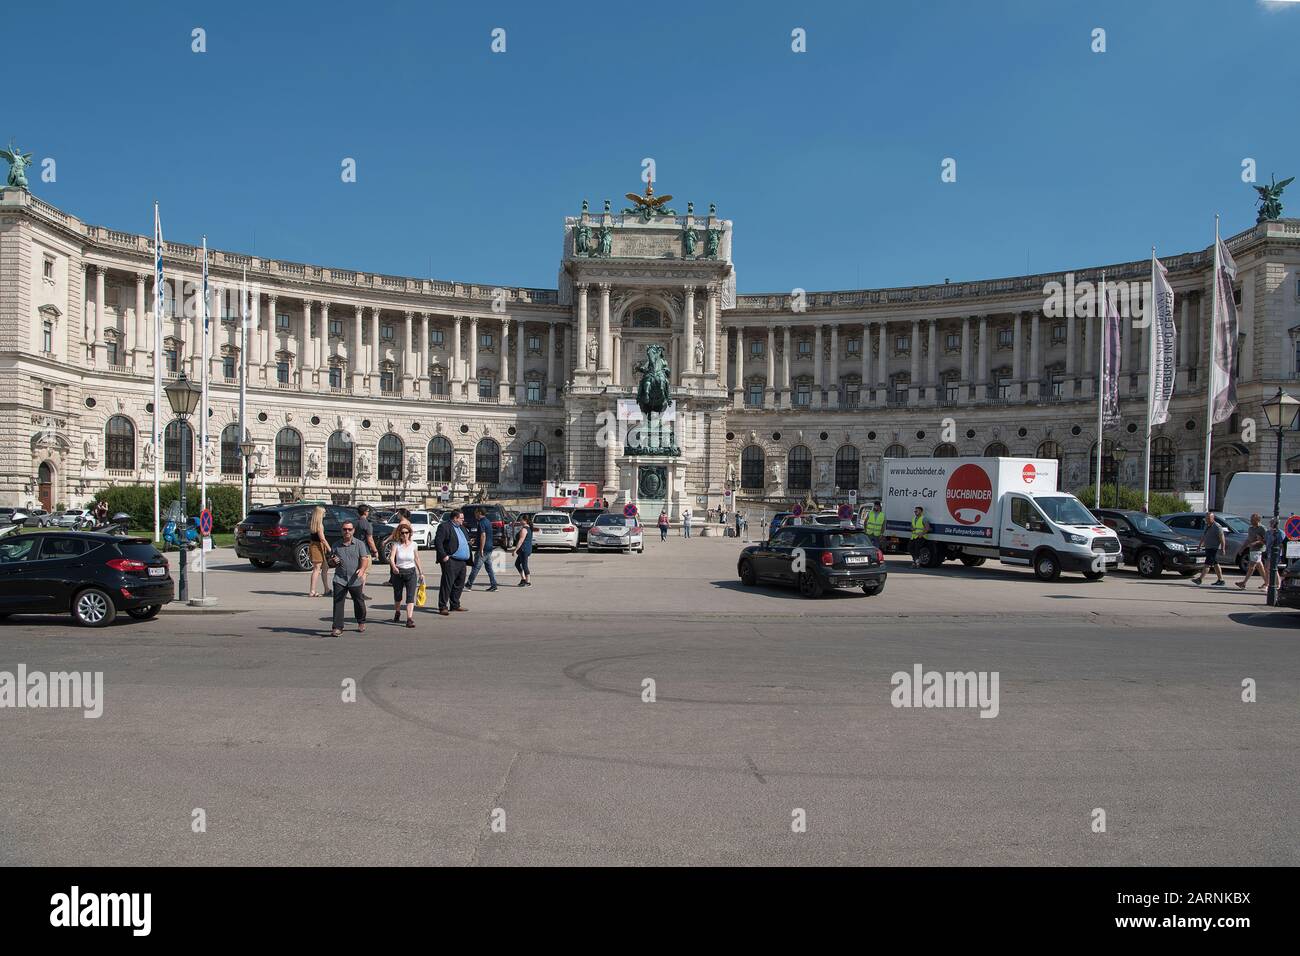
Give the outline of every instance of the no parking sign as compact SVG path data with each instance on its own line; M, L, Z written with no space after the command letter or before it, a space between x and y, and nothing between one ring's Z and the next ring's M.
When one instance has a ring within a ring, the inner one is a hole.
M204 536L211 536L213 525L213 519L211 509L205 509L201 511L199 518L199 527L200 533Z
M635 518L638 512L635 504L627 503L623 509L623 515L628 518Z
M1285 524L1285 533L1287 538L1291 540L1300 540L1300 515L1292 515L1287 520Z

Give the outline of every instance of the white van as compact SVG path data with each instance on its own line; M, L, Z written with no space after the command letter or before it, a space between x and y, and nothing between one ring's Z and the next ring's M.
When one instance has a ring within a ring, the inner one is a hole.
M1240 516L1247 521L1252 513L1259 513L1266 522L1274 513L1275 473L1241 472L1231 477L1224 501L1223 512ZM1300 474L1285 474L1281 475L1280 513L1282 523L1291 515L1300 513Z
M919 504L932 529L917 552L917 564L934 568L955 557L968 567L978 566L990 557L1007 564L1030 566L1041 580L1055 580L1063 570L1079 572L1094 580L1119 566L1121 548L1118 537L1072 495L1057 491L1057 463L1055 459L999 458L923 458L885 459L883 485L887 533L909 538L914 509Z

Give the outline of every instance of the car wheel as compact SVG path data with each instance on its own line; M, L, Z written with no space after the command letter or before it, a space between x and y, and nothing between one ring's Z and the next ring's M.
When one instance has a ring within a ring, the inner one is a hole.
M105 590L93 587L81 591L73 598L72 615L77 624L89 627L106 627L115 617L116 609L111 597Z
M814 574L805 572L800 575L799 584L799 588L801 595L807 598L816 598L822 595L824 588L820 581Z
M932 567L939 563L937 557L935 550L931 544L925 543L918 548L917 555L917 565L923 568L927 568Z
M1152 550L1144 550L1139 553L1136 564L1139 574L1146 578L1157 578L1161 576L1162 570L1162 563L1159 554Z
M1242 574L1246 573L1249 567L1248 556L1248 551L1243 547L1240 552L1236 563L1238 568ZM1264 565L1267 567L1267 560Z
M308 571L312 570L312 565L310 551L310 545L305 542L297 547L294 552L294 562L300 571Z
M1060 567L1055 553L1049 550L1043 550L1034 558L1034 571L1040 580L1047 581L1054 581L1058 579L1060 574Z
M271 569L275 563L273 560L269 560L256 558L250 558L250 563L256 568L264 570Z
M391 549L391 544L385 542L379 546L380 558L380 563L386 564L388 563Z
M157 616L161 609L162 604L155 604L142 607L127 609L127 614L131 617L137 620L148 620Z
M739 578L744 585L749 586L754 586L757 582L757 578L752 563L748 559L740 562L738 569Z
M874 584L864 584L862 587L863 593L868 596L874 596L879 594L885 589L885 581Z
M975 567L982 566L985 562L986 558L975 556L963 555L960 559L962 564L967 567Z

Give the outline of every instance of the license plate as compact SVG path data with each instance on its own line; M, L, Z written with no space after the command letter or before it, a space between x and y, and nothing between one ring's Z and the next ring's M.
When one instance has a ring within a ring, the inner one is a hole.
M846 556L844 560L846 564L863 564L869 562L869 558L864 556Z
M245 533L245 537L260 537L262 533L258 530L250 530Z
M157 577L165 576L167 572L167 567L151 567L147 570L150 576Z

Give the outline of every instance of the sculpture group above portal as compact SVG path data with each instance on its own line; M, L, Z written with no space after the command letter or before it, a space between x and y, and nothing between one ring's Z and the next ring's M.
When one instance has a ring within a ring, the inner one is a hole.
M1259 196L1259 210L1257 218L1257 223L1281 219L1282 215L1282 208L1280 197L1284 189L1294 181L1295 177L1290 177L1279 183L1275 181L1275 175L1271 184L1263 186L1256 185L1252 187L1256 190Z
M625 197L634 203L634 207L628 207L623 210L624 215L637 215L645 222L649 222L652 217L659 216L676 216L676 211L663 205L672 199L672 195L666 195L654 198L652 182L647 182L645 196L640 196L634 193L627 193Z

